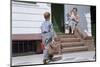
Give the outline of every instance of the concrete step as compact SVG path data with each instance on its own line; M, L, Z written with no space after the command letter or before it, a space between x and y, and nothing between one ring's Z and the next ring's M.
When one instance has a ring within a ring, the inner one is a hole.
M80 46L78 47L72 47L64 48L62 49L62 53L73 52L83 51L87 51L88 49L88 47L86 46Z
M64 42L80 42L82 40L79 38L60 38L61 43Z
M84 43L82 42L64 42L66 43L61 43L61 46L64 47L71 47L80 46L84 46Z
M75 38L75 35L70 35L64 34L66 35L58 35L59 38Z

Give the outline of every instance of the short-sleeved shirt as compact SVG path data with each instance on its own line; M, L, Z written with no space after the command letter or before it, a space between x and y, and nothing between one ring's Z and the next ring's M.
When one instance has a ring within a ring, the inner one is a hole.
M53 28L52 27L52 23L49 21L44 21L41 26L41 32L43 43L46 45L50 42L52 41L53 33L52 32ZM43 33L43 32L47 32L48 33Z
M48 21L44 21L41 26L41 31L44 32L50 32L51 26L52 26L50 22Z

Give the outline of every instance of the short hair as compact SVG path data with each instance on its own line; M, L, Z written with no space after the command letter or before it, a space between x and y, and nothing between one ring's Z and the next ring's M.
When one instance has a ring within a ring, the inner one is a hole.
M77 13L78 9L74 7L73 10L75 10Z
M50 18L50 13L49 12L45 12L44 15L45 20L46 19Z

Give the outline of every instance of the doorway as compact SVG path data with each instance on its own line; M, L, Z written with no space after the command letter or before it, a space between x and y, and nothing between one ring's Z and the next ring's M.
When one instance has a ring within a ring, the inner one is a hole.
M64 5L62 4L51 4L51 8L52 20L53 25L54 29L56 32L57 33L64 33Z

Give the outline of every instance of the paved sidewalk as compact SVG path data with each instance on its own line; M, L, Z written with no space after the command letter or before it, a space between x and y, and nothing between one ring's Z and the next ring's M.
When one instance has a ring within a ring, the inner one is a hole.
M49 63L56 63L69 62L74 62L87 61L95 61L95 56L94 58L95 54L95 51L87 51L83 52L71 53L68 53L60 55L57 55L53 58L57 60L51 62ZM43 54L38 54L34 55L22 56L16 57L12 57L12 66L17 65L24 65L37 64L43 64L42 59L43 61ZM57 58L58 58L59 59L57 59Z

